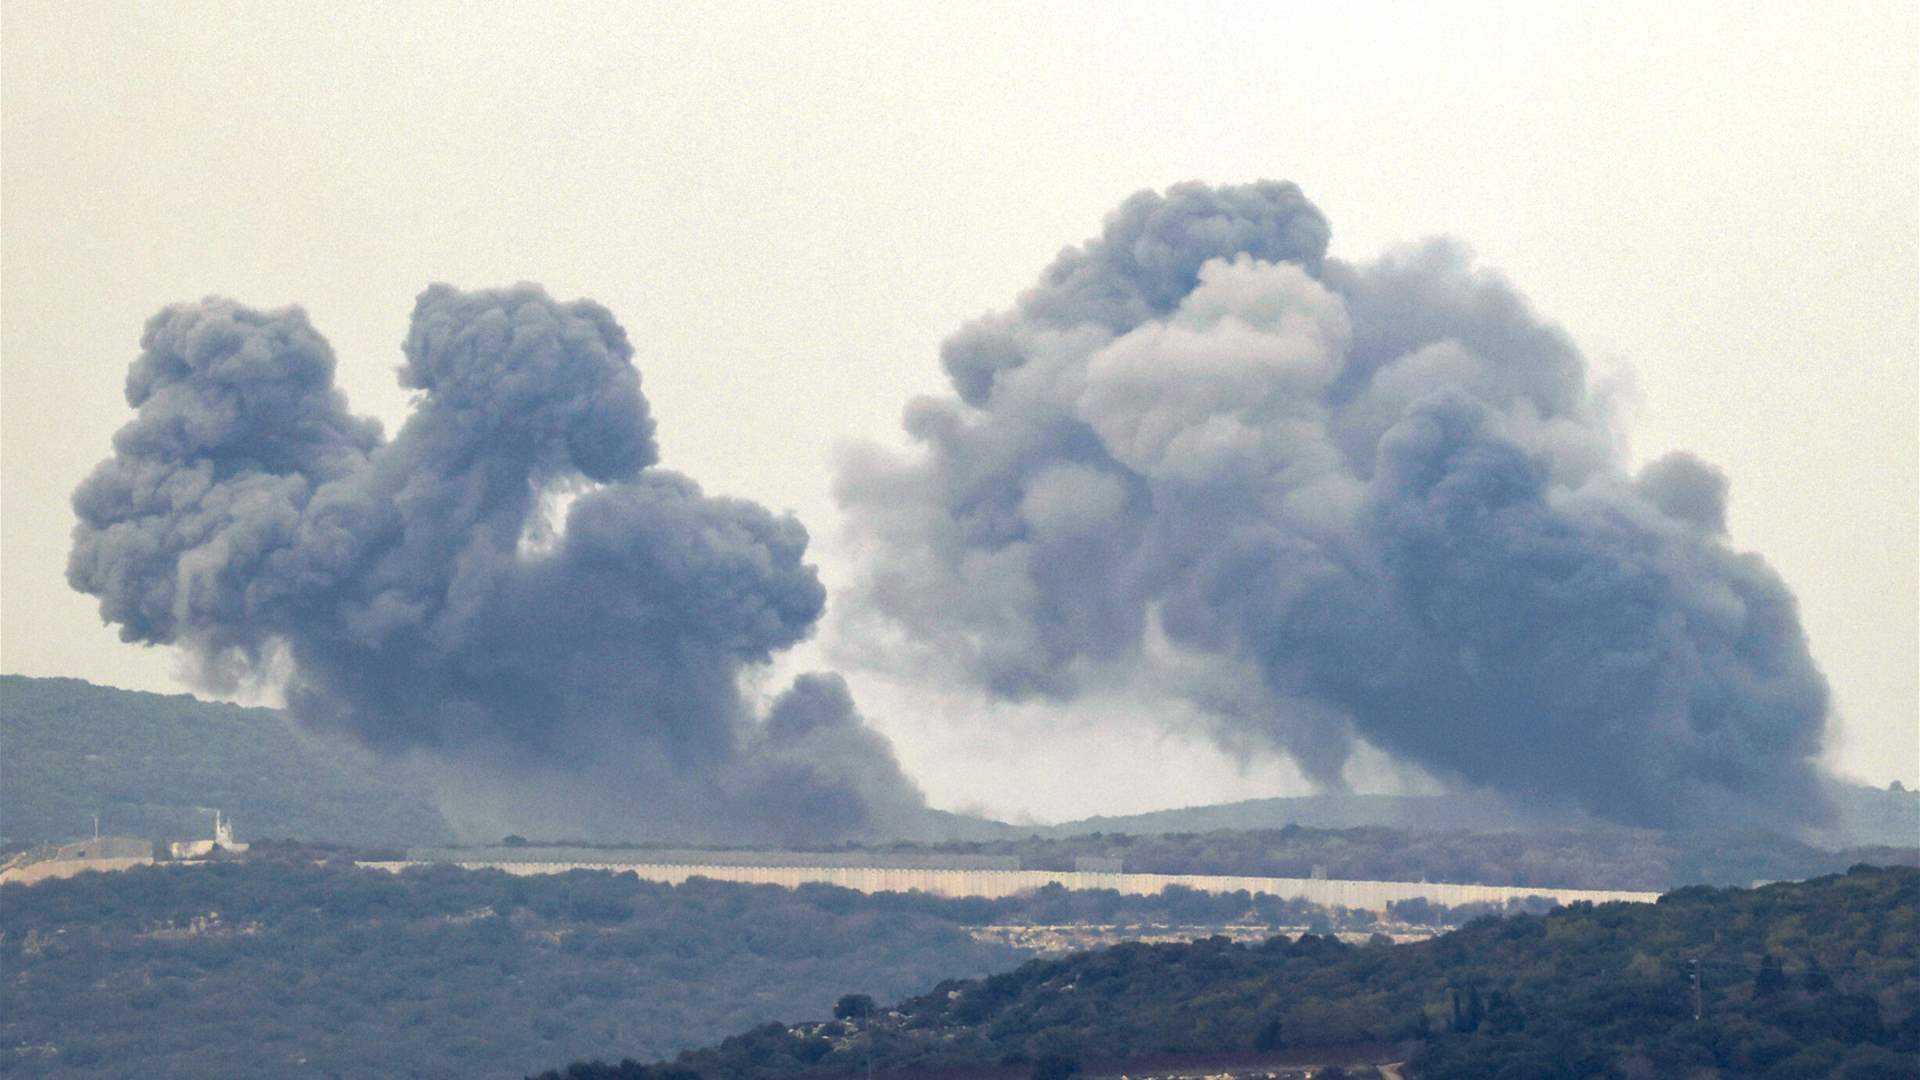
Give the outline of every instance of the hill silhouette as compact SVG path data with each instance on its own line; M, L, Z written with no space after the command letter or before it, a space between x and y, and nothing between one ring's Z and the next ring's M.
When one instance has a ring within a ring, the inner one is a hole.
M299 838L365 846L443 843L453 838L446 822L430 802L423 778L357 747L308 734L281 711L208 702L186 695L162 695L97 686L77 679L0 676L0 762L0 831L9 841L54 842L90 836L95 812L105 833L155 838L211 836L211 810L218 807L235 821L238 838Z
M949 981L870 1016L762 1026L659 1066L575 1066L567 1076L637 1078L694 1075L706 1080L857 1073L872 1059L877 1072L900 1076L1043 1062L1059 1076L1071 1065L1114 1070L1137 1058L1272 1052L1317 1047L1396 1046L1422 1080L1612 1076L1911 1077L1920 1069L1920 869L1859 866L1842 875L1752 889L1685 888L1650 904L1577 905L1536 916L1488 917L1430 942L1355 946L1312 934L1242 946L1217 937L1181 945L1122 944L979 979Z

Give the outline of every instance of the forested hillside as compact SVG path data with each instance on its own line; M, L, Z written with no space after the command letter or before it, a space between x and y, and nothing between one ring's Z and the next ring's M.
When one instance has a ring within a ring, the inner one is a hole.
M1010 854L1032 869L1072 869L1079 858L1117 859L1136 872L1309 876L1318 867L1331 877L1469 882L1564 888L1663 889L1694 882L1737 884L1829 874L1857 862L1920 863L1920 794L1837 787L1838 818L1830 836L1880 836L1905 846L1832 851L1781 836L1668 833L1592 824L1521 828L1491 797L1338 795L1262 800L1028 829L932 810L917 828L946 842L874 850ZM235 818L241 838L288 837L353 845L422 846L452 839L419 774L351 745L308 735L281 712L100 687L76 680L0 676L0 839L18 842L74 839L89 834L97 811L103 832L152 837L205 836L215 806ZM616 820L605 831L616 840L671 842L673 837L622 837Z
M0 890L0 1073L25 1076L269 1077L301 1065L321 1076L512 1077L568 1057L633 1053L661 1056L773 1017L821 1013L847 987L893 998L946 978L1010 967L1026 954L974 941L957 921L834 889L800 891L697 881L678 888L595 872L535 878L437 868L396 875L375 869L258 861L198 867L153 867Z
M418 778L357 748L318 740L299 730L283 712L204 702L188 696L123 691L74 680L0 676L0 835L11 841L60 841L89 835L97 811L103 833L153 838L210 836L212 807L222 809L235 821L239 838L286 837L372 845L431 844L451 839L446 823L428 801Z
M1048 1060L1058 1076L1072 1064L1113 1064L1137 1055L1253 1051L1370 1042L1404 1045L1410 1075L1429 1080L1618 1077L1912 1077L1920 1071L1920 870L1860 867L1843 875L1747 890L1698 887L1676 891L1655 904L1578 905L1541 916L1490 918L1425 943L1348 945L1312 934L1245 947L1219 938L1185 945L1120 945L980 979L946 982L866 1019L819 1020L794 1027L764 1026L672 1063L707 1080L861 1070L871 1055L877 1069L905 1076L939 1068Z
M1247 800L1113 817L1094 817L1030 831L1045 837L1075 837L1095 833L1147 836L1175 833L1192 834L1231 830L1276 830L1290 825L1327 830L1374 826L1426 831L1503 832L1598 823L1564 812L1564 820L1548 820L1519 813L1489 793L1415 796L1331 793L1318 795ZM1832 814L1825 824L1811 831L1807 838L1817 846L1834 850L1881 845L1910 846L1920 841L1920 791L1909 791L1897 782L1885 789L1837 779L1826 788Z
M214 807L234 818L240 839L267 837L393 847L444 844L454 837L431 797L425 776L343 740L323 739L301 729L284 712L97 686L78 680L0 676L0 771L7 779L0 793L0 839L16 843L70 840L90 835L96 811L104 832L145 838L207 836ZM1012 825L927 809L903 825L903 834L920 839L980 839L1020 834ZM623 821L606 820L605 834L612 839L662 839L625 836Z
M1374 917L1265 898L1174 890L1153 898L1051 888L1018 898L949 900L920 894L863 894L821 885L792 890L695 880L679 888L596 871L529 877L440 866L394 874L325 860L324 851L268 843L238 861L202 866L159 866L0 889L0 1071L17 1075L191 1077L279 1076L297 1061L320 1075L458 1077L515 1076L575 1057L663 1056L769 1020L822 1015L847 991L893 1000L947 979L1004 970L1032 955L971 927L1097 925L1120 937L1203 925L1260 938L1289 926L1366 931Z

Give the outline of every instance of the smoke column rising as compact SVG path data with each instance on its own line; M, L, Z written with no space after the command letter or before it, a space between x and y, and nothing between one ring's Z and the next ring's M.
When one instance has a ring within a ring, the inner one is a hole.
M418 405L390 442L374 421L353 416L333 382L334 354L298 308L264 313L221 299L167 308L150 321L126 385L136 416L114 436L115 453L78 488L70 583L93 596L125 640L182 646L208 683L231 683L290 666L287 700L296 717L394 751L424 751L456 766L457 785L492 808L489 821L547 833L645 830L682 839L819 841L898 830L925 807L884 740L861 720L837 676L803 676L762 721L751 715L738 687L741 673L809 634L825 604L800 524L746 501L705 496L692 480L657 467L652 422L624 331L593 302L556 303L536 286L468 293L437 284L418 297L399 375ZM548 507L570 497L563 525L549 525Z
M1787 588L1759 557L1731 550L1724 532L1726 477L1680 453L1629 476L1604 398L1587 385L1584 360L1568 337L1456 245L1438 240L1356 265L1327 257L1329 223L1293 184L1266 182L1218 189L1190 183L1128 199L1089 243L1065 250L1011 309L966 324L941 349L955 396L911 402L904 421L919 450L904 456L863 449L845 462L837 490L868 567L850 596L852 649L872 661L955 677L1005 699L1066 699L1127 679L1187 698L1212 714L1223 742L1257 741L1287 752L1319 785L1336 789L1360 740L1457 786L1493 789L1527 806L1579 809L1630 824L1817 820L1824 808L1814 765L1829 705Z

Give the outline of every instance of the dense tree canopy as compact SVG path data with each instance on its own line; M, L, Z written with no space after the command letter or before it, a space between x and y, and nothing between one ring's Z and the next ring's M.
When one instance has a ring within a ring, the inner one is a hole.
M1920 870L1859 867L1843 875L1749 890L1696 887L1675 891L1656 904L1575 905L1545 914L1486 919L1424 943L1351 945L1313 934L1248 947L1217 938L1180 945L1125 944L977 979L945 982L880 1014L853 1037L824 1024L765 1030L682 1056L672 1064L712 1080L847 1070L872 1051L882 1068L902 1071L1037 1060L1048 1054L1110 1063L1137 1056L1376 1042L1407 1047L1410 1074L1429 1080L1619 1077L1912 1077L1920 1067ZM833 1044L824 1055L814 1045L823 1036Z
M1033 953L973 937L970 928L994 923L1152 928L1225 926L1251 932L1289 926L1369 928L1375 916L1239 894L1213 895L1179 889L1155 898L1049 888L1011 900L945 899L917 893L866 895L820 884L791 890L700 880L675 887L600 871L536 877L437 866L395 874L363 868L323 849L265 843L242 860L203 866L160 866L0 889L0 1070L23 1075L123 1075L132 1067L151 1077L275 1075L291 1061L342 1075L509 1076L579 1056L655 1058L778 1018L827 1014L839 1001L851 1016L945 979L1005 969Z
M276 1077L297 1062L328 1076L515 1077L558 1060L587 1056L659 1057L774 1017L823 1014L851 987L891 1000L943 978L1000 969L1029 954L973 940L956 919L835 889L791 890L698 880L676 887L585 870L546 878L440 868L397 874L351 867L257 862L194 867L153 867L0 889L0 1072L23 1076Z
M401 846L445 842L451 834L420 778L362 749L305 733L283 712L203 702L188 696L140 693L95 686L76 680L0 676L0 711L6 737L0 741L0 832L15 841L61 841L89 836L95 812L108 834L153 838L211 837L211 808L221 808L235 821L241 839L292 837L352 844Z

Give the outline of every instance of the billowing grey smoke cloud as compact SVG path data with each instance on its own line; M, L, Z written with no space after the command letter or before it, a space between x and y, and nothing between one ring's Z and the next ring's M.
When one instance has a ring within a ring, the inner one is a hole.
M805 529L750 502L705 496L691 480L657 467L652 423L624 331L593 302L557 303L534 285L472 294L436 285L418 297L399 378L420 395L415 409L391 442L374 422L353 416L333 383L334 355L298 309L261 313L221 299L169 308L150 321L126 389L137 416L115 436L115 453L78 488L70 582L97 597L125 640L185 646L212 679L244 677L289 664L288 704L299 717L395 750L424 749L479 773L462 781L495 803L497 820L555 831L655 829L679 837L762 839L800 832L816 840L895 830L923 804L881 737L862 723L837 678L804 677L760 723L737 689L741 671L806 637L823 610L824 590L804 559ZM548 509L569 497L563 526L550 526Z
M751 748L746 786L756 805L781 825L780 839L789 845L802 846L864 833L874 820L908 824L925 805L918 790L901 781L900 769L886 739L860 719L843 678L828 673L797 676L792 687L775 700L757 742Z
M1317 782L1337 787L1357 738L1444 779L1635 823L1666 824L1741 813L1775 819L1819 816L1823 801L1813 765L1827 713L1827 686L1811 661L1790 593L1760 558L1730 550L1724 536L1725 478L1682 454L1626 476L1604 400L1587 387L1584 361L1570 340L1455 245L1437 241L1358 265L1327 258L1328 223L1291 183L1218 189L1189 184L1127 200L1094 241L1065 251L1013 308L964 326L942 349L957 398L915 400L905 420L921 451L902 459L868 449L847 461L838 493L871 560L856 593L856 631L926 664L948 665L1002 697L1067 698L1173 655L1171 686L1213 714L1224 738L1260 738L1290 753Z

